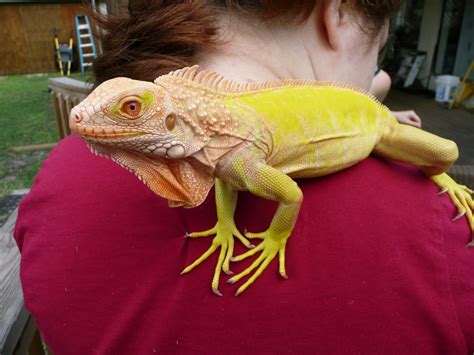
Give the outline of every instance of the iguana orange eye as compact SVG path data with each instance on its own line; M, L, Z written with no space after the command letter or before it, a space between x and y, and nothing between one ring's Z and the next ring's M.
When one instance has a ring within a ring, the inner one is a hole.
M140 114L141 110L141 105L138 101L134 100L130 101L128 101L124 103L122 107L122 111L127 115L131 117L136 117Z

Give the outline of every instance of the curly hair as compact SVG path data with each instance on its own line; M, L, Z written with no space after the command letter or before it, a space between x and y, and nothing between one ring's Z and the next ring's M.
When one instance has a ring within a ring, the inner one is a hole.
M93 69L97 85L106 80L119 76L124 76L140 80L151 81L161 75L182 67L192 65L195 53L199 50L216 48L218 44L217 33L217 12L224 10L235 11L259 17L264 22L285 14L285 18L296 22L303 21L309 17L317 5L317 0L144 0L129 0L128 13L118 16L104 16L96 13L92 14L102 29L99 34L104 52L94 60ZM394 15L400 7L402 0L346 0L353 9L358 12L369 27L376 30L380 29L386 19Z

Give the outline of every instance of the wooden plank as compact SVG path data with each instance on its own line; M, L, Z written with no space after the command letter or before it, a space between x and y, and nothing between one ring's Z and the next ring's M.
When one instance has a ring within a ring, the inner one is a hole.
M60 18L59 9L59 5L55 4L30 4L29 6L20 6L20 12L22 19L24 29L28 37L27 46L29 55L27 71L31 73L36 72L50 72L55 71L53 46L53 34L54 28L61 28L63 24Z
M0 5L0 71L0 75L4 75L8 74L21 72L22 70L27 68L28 56L26 45L26 34L22 25L20 12L18 6L10 5Z
M17 208L0 229L0 319L0 349L2 348L13 324L17 318L23 306L23 298L19 276L20 262L20 255L13 237L13 232L17 216Z
M17 347L14 352L14 355L22 355L26 354L33 355L45 355L38 329L34 320L31 316L26 325L18 342Z
M92 84L65 77L49 78L49 87L51 90L51 97L57 125L60 137L63 138L70 134L69 123L69 115L73 107L83 100L92 90Z
M69 113L66 108L64 98L64 94L60 93L57 94L57 95L59 106L59 112L63 123L65 121L65 117L69 117ZM64 128L64 124L61 125L62 129L63 135L65 134Z
M21 146L13 147L9 148L9 151L17 153L24 152L36 151L41 150L48 150L54 148L56 145L56 143L46 143L44 144L37 144L33 145Z
M56 78L52 78L48 79L49 85L52 90L59 92L73 92L77 95L81 97L81 100L91 93L93 86L92 84L83 82L83 81L65 77L60 77Z
M75 27L75 16L80 15L87 14L87 10L86 6L82 5L72 4L61 4L59 10L60 8L60 13L62 20L63 26L62 31L60 35L60 41L65 42L69 39L71 28L73 31L73 36L74 42L77 46L77 35Z
M74 16L86 13L82 3L64 4L51 3L33 4L17 3L19 4L0 4L0 55L0 75L45 72L55 72L53 33L54 28L58 29L59 38L60 42L68 43L71 27L74 27Z
M71 101L72 101L71 95L68 94L64 97L67 115L66 117L63 117L63 128L64 136L66 136L70 134L71 133L69 127L69 115L71 111L74 106Z
M51 91L50 95L54 114L56 123L57 124L58 132L60 139L64 138L63 133L61 116L60 116L58 99L55 92Z

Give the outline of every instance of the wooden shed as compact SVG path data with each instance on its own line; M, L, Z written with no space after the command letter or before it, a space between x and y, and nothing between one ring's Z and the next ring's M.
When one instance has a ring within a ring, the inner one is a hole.
M35 73L51 72L55 71L54 46L54 29L58 29L59 42L67 42L72 28L74 32L74 43L78 43L75 32L75 16L86 13L86 2L79 0L70 0L68 1L18 1L0 2L0 75Z

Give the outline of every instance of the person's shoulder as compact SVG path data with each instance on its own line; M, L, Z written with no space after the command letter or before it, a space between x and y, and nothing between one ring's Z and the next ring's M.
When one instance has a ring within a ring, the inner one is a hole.
M473 315L469 294L470 281L466 265L447 264L446 242L457 241L450 251L450 259L465 251L470 232L463 221L451 222L455 209L447 196L437 196L437 187L415 167L373 157L339 173L314 179L298 180L304 195L301 211L286 250L288 281L278 280L274 262L239 300L229 296L239 285L224 285L225 298L214 298L208 286L216 263L208 261L184 278L178 273L210 246L207 237L184 241L185 233L214 227L216 217L212 193L202 206L193 209L169 208L166 200L155 195L132 174L109 160L91 155L85 143L73 136L61 142L42 166L31 192L21 204L15 237L22 251L22 279L26 305L41 325L47 341L57 349L87 349L102 345L104 349L135 347L150 349L157 345L172 351L176 343L169 343L162 337L172 329L178 336L187 333L179 345L189 352L203 346L202 339L207 335L206 346L231 350L243 339L252 338L255 329L264 329L254 350L267 351L266 344L282 350L291 343L300 352L314 351L314 342L331 352L349 352L359 348L363 352L376 352L385 346L396 352L447 352L465 347L459 325L467 327ZM241 230L260 231L268 228L277 206L272 202L244 193L239 198L236 216L237 227ZM103 330L116 328L117 319L128 319L120 324L125 333L103 335ZM246 268L243 263L232 263L232 271L238 272ZM247 328L249 311L258 324ZM236 243L234 256L244 251L240 243ZM143 305L147 311L144 317L135 305ZM58 319L67 326L58 331ZM345 343L339 343L340 334L346 334ZM218 319L216 323L203 322L209 318ZM90 340L87 345L77 341L85 338ZM467 253L463 261L470 263ZM451 280L458 280L453 289ZM229 339L224 345L219 339ZM280 326L282 318L287 327ZM216 335L209 339L209 331Z
M374 156L370 157L354 166L331 175L309 180L300 180L299 184L305 189L305 198L308 199L313 193L317 192L319 198L323 198L331 203L331 196L344 199L350 199L352 206L361 205L373 206L374 211L388 212L387 216L393 215L400 206L404 207L402 212L418 210L413 216L417 217L438 206L441 199L437 195L438 189L432 181L424 175L420 169L416 166Z
M395 288L409 290L414 282L422 286L417 294L408 290L404 301L399 300L397 306L420 303L426 304L436 299L440 301L440 308L432 307L430 313L450 319L451 327L461 329L464 335L459 341L467 343L468 349L474 349L474 334L472 325L474 321L474 280L471 276L474 265L474 250L466 247L472 233L466 218L453 221L458 212L448 194L438 194L440 189L415 166L375 157L371 157L346 171L320 179L319 184L312 181L300 183L304 187L305 203L298 223L317 225L318 237L323 239L325 246L331 248L350 249L351 253L338 252L346 262L352 263L352 271L356 270L368 280L373 272L367 269L371 259L380 260L372 265L378 269L372 274L378 276L390 272L390 282ZM332 239L335 235L339 236L336 243ZM332 266L337 270L337 261ZM354 260L359 260L360 264L354 264ZM434 322L441 323L437 317ZM305 246L298 252L304 252ZM391 297L385 295L387 301ZM417 316L423 316L421 311Z

